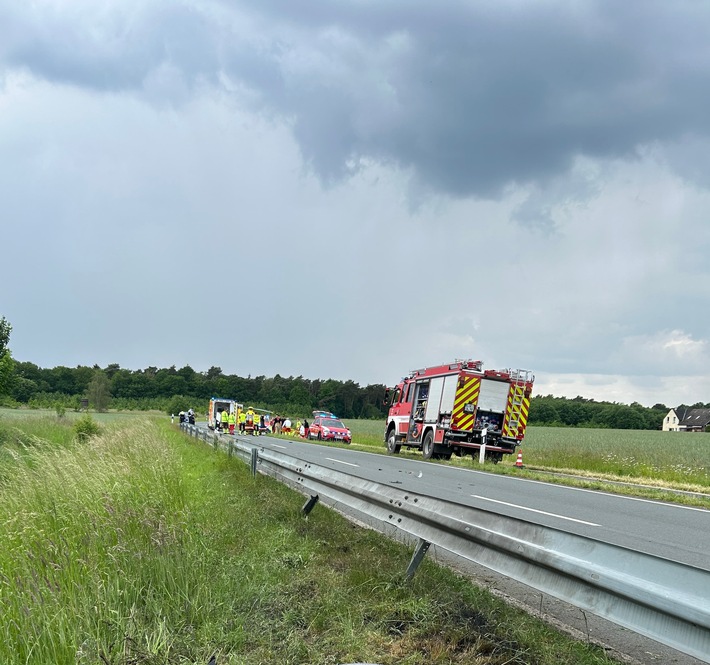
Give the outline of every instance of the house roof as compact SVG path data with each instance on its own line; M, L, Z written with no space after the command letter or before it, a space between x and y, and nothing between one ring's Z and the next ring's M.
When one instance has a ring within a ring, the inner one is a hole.
M694 408L696 409L689 409L681 416L680 425L687 427L707 427L710 423L710 409Z

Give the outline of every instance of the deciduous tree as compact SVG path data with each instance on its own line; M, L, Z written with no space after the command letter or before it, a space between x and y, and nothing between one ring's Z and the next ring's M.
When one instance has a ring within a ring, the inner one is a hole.
M111 397L109 380L103 370L96 370L87 390L89 402L97 412L104 412L108 409L108 405Z
M12 327L3 315L0 319L0 395L7 394L11 390L14 374L14 363L9 348L9 340Z

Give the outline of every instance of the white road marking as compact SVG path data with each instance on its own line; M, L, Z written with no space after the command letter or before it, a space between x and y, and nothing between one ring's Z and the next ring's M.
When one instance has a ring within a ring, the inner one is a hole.
M470 495L474 498L492 502L524 510L558 518L592 526L598 527L602 525L594 523L565 516L535 509L511 503L500 501L477 495Z
M359 467L360 465L348 462L347 462L333 458L324 458L327 460L343 464L354 467Z
M272 446L276 448L280 448L285 450L289 448L288 447L276 444L271 444Z

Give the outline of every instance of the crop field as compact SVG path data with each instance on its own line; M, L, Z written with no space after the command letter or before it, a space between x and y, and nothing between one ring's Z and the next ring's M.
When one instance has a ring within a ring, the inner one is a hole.
M56 411L52 409L17 409L0 407L0 420L4 420L48 418L55 422L58 417ZM134 421L138 418L142 418L154 416L165 418L166 416L157 412L149 412L127 411L123 412L113 411L102 413L91 411L91 417L100 423L115 422L129 422ZM66 410L60 418L72 422L84 416L86 412L77 412L70 410Z
M658 480L682 489L710 488L710 433L695 433L577 428L529 427L521 449L526 467L560 471L585 472L631 479ZM345 422L352 431L354 443L384 449L384 421L349 420ZM515 465L515 456L509 456L501 466ZM461 463L474 464L472 457L466 457Z

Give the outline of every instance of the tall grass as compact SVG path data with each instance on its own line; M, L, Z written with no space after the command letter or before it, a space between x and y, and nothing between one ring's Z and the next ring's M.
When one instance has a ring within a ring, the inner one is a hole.
M473 663L480 665L577 663L591 665L613 662L600 648L567 640L547 626L509 607L427 558L411 584L402 579L411 552L373 532L355 527L319 505L306 520L299 513L304 498L269 478L249 476L248 466L187 438L169 425L141 420L133 425L105 429L104 434L79 444L76 440L30 446L19 445L24 454L11 453L17 445L6 441L0 497L0 661L3 665L34 664L124 665L206 663L213 654L219 664L331 664L360 661L407 665Z
M13 458L6 450L0 506L0 561L2 618L0 622L0 662L82 662L84 647L94 652L100 635L112 643L150 653L151 647L143 638L146 619L152 624L156 615L165 618L158 597L167 592L200 595L200 590L192 587L183 564L186 531L180 526L186 511L177 458L144 426L136 426L93 439L84 445L36 446Z

